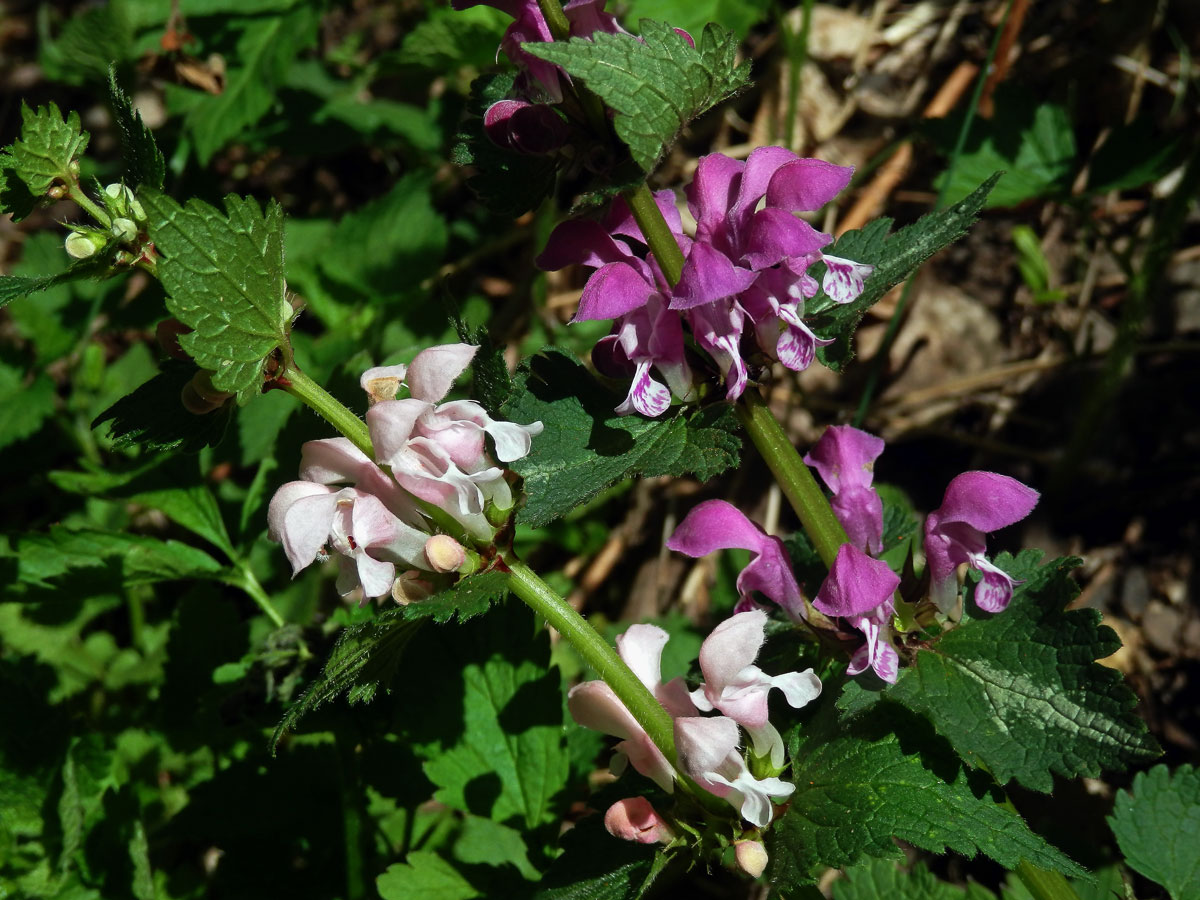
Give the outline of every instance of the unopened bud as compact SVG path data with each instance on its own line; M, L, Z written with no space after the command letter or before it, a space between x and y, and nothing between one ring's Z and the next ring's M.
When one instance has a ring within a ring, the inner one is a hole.
M94 255L103 247L105 242L103 237L93 232L74 231L69 234L65 240L64 245L67 254L75 259L87 259Z
M764 846L760 841L744 840L735 843L736 860L740 868L752 877L757 879L765 871L769 858Z
M398 604L405 605L425 599L431 595L434 591L432 584L421 577L421 573L414 570L401 573L392 586L391 595Z
M220 407L233 395L215 388L211 380L211 373L201 370L181 389L181 401L186 410L196 415L203 415L212 412Z
M104 187L104 200L107 207L117 216L127 216L130 210L130 205L134 198L133 192L126 186L120 183L112 183Z
M426 558L434 572L443 573L455 572L466 562L466 551L460 543L448 535L439 534L431 536L427 541L424 550Z
M79 176L81 169L81 165L79 159L71 159L68 165L69 173L75 176Z
M674 837L674 833L668 824L657 812L645 797L631 797L616 802L606 812L604 822L606 830L614 837L646 844L661 843L669 843Z
M189 333L193 330L174 317L160 321L156 327L156 337L164 352L173 358L185 361L191 359L182 348L179 341L180 335Z
M118 217L113 220L111 227L111 233L123 243L131 244L136 240L138 233L138 227L134 221L128 218L122 217Z
M47 196L52 199L56 200L61 199L67 195L66 189L60 185L54 185L47 190Z

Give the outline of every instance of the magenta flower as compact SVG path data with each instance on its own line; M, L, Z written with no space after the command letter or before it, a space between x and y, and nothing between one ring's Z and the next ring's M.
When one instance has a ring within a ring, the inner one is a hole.
M990 472L968 471L954 478L947 487L941 506L927 517L925 524L925 552L932 579L931 595L941 612L948 612L953 608L957 595L956 567L965 562L981 574L982 578L975 591L975 602L982 610L993 613L1003 611L1010 602L1016 581L989 561L985 555L987 533L1006 527L1024 518L1031 512L1039 497L1038 492L1010 477Z
M898 676L898 656L890 641L890 625L894 607L893 595L901 581L885 562L871 558L859 548L851 544L842 544L828 575L813 602L814 608L828 616L842 619L863 633L866 640L852 658L848 673L855 676L870 667L883 680L894 683Z
M881 498L872 487L874 462L885 448L883 440L851 426L830 426L804 459L805 463L817 469L822 479L833 493L832 508L855 546L876 554L882 551L883 511Z
M752 739L756 757L769 757L773 769L781 769L784 762L784 746L779 732L768 720L768 694L772 688L780 689L789 705L797 710L820 695L821 683L811 669L771 677L753 664L765 640L766 613L760 609L736 614L716 627L702 644L699 659L705 682L691 697L697 708L706 712L716 709L747 730Z
M507 99L499 101L488 108L484 116L484 129L490 139L499 146L528 155L543 155L559 148L566 142L570 132L566 122L547 104L533 104L523 100Z
M703 788L731 803L744 819L759 827L768 825L774 813L771 797L787 797L795 790L795 786L776 777L757 779L749 771L738 749L740 738L737 724L731 717L679 717L674 722L674 735L681 763L686 772Z
M737 609L753 607L749 592L757 590L781 606L794 621L806 617L805 606L784 545L779 538L768 536L732 505L722 500L710 500L702 503L689 512L667 542L667 548L698 558L720 549L739 548L749 550L753 555L750 564L738 575L737 586L743 597Z
M683 325L688 327L697 345L711 356L723 380L727 399L739 398L748 384L748 369L743 354L743 339L750 333L763 352L797 371L811 364L817 347L824 344L803 322L803 301L817 294L818 282L807 270L820 260L826 262L825 291L836 303L849 303L857 297L873 267L821 254L832 238L793 215L796 211L817 210L845 187L853 170L801 157L779 147L760 147L743 162L716 154L704 157L687 192L688 206L697 223L694 240L684 234L671 192L659 192L655 198L686 259L678 285L670 287L652 254L641 255L627 239L646 243L623 201L617 201L602 222L574 220L559 225L536 264L548 270L576 263L596 268L584 289L575 321L615 318L614 336L639 383L619 411L659 415L670 401L665 388L648 373L656 367L678 400L692 395L683 356ZM629 329L629 318L650 305L649 320ZM662 318L668 312L674 312L680 326L667 329Z

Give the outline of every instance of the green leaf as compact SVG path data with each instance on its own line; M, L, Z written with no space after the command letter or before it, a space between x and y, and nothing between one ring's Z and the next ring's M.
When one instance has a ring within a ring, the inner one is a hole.
M399 50L384 60L385 64L394 63L422 68L440 76L464 66L472 66L479 70L494 64L497 48L511 19L496 9L480 6L460 10L441 7L429 8L428 18L417 23L405 34Z
M407 855L404 863L393 864L375 880L381 900L471 900L485 895L470 884L450 863L433 853L415 850Z
M1174 900L1197 900L1200 896L1200 856L1197 852L1197 837L1200 833L1200 769L1187 765L1181 766L1172 775L1164 764L1135 776L1131 791L1118 791L1113 814L1108 820L1128 865L1146 877L1164 886Z
M1143 117L1113 130L1089 161L1087 180L1089 194L1103 194L1113 190L1122 190L1140 187L1164 177L1181 164L1187 147L1179 136L1164 134L1158 131L1153 123Z
M1069 575L1077 560L1059 559L1038 568L1041 551L1025 550L1017 559L1002 553L994 562L1021 582L1007 611L971 620L942 635L928 650L918 651L915 662L886 696L927 717L970 766L985 766L1002 785L1013 779L1034 790L1049 792L1053 786L1052 772L1068 777L1098 777L1103 769L1122 769L1134 763L1156 757L1160 751L1135 711L1136 697L1118 672L1093 661L1110 655L1121 646L1113 630L1100 625L1100 613L1089 609L1063 611L1079 590Z
M851 339L855 328L865 312L878 301L894 286L907 278L934 254L964 235L977 216L1002 173L996 171L968 196L953 206L926 214L916 222L888 236L891 219L877 219L861 229L845 233L826 251L830 255L873 265L876 270L867 278L863 293L852 303L837 305L821 291L808 305L806 320L819 337L836 339L835 344L817 349L821 362L835 371L841 371L852 356ZM813 272L820 280L820 266Z
M194 107L185 124L194 141L198 160L204 165L229 141L259 121L271 108L276 92L297 54L312 43L320 20L320 6L301 2L285 14L232 20L231 27L242 29L232 58L224 91L216 97L206 97Z
M647 845L617 840L604 829L601 816L595 815L586 818L563 836L561 842L563 853L552 863L533 900L630 900L641 897L660 870L655 861L663 855Z
M232 560L236 560L237 556L227 531L215 498L207 486L202 484L187 488L176 488L143 492L130 496L127 501L160 510L170 519L210 542L225 553Z
M994 115L989 119L975 118L964 152L960 155L949 185L945 186L946 172L935 183L939 189L945 188L945 202L953 203L970 194L976 184L993 172L1001 169L1005 174L987 200L987 207L1013 207L1030 199L1060 194L1068 190L1075 165L1076 146L1070 117L1066 109L1054 103L1037 103L1037 99L1020 90L1002 89L997 93ZM962 119L956 116L929 126L941 148L948 155L957 141Z
M441 263L447 239L446 224L431 203L431 179L427 175L414 173L403 176L387 193L344 217L335 228L327 246L323 247L318 258L321 269L333 281L356 289L371 297L393 297L412 291L423 278L436 272Z
M162 258L158 261L157 274L168 294L167 305L173 315L194 331L180 336L180 345L201 367L210 371L215 388L235 394L242 406L259 392L264 381L263 362L285 342L294 312L287 300L283 269L283 218L280 204L271 200L264 215L254 200L230 195L224 199L226 214L195 198L182 206L159 192L145 191L141 199L150 221L149 234Z
M109 98L122 147L125 182L131 188L145 187L162 189L165 175L165 162L151 131L144 123L140 114L117 82L115 66L109 69Z
M897 865L896 861L889 859L870 859L845 870L844 876L834 882L832 888L833 900L878 900L883 897L892 900L995 900L992 892L972 882L965 888L939 880L923 863L919 862L907 871Z
M49 377L39 374L26 385L24 373L19 369L0 363L0 448L35 434L46 419L54 413L56 393L54 383Z
M114 241L110 247L87 259L77 261L63 271L51 275L37 276L0 275L0 309L14 300L48 290L61 284L88 279L100 279L112 274L111 265L112 259L119 248Z
M64 185L76 179L72 169L87 148L89 135L82 131L78 113L72 110L65 121L54 102L34 110L22 101L22 126L20 138L0 156L0 167L4 170L6 179L10 179L10 173L21 179L33 196L40 199L57 182Z
M151 450L168 450L177 448L193 454L205 447L218 445L224 436L232 414L232 404L226 404L207 414L197 415L187 410L180 400L182 388L197 374L196 366L176 360L166 360L160 373L102 412L90 425L95 429L107 422L114 447L141 445Z
M63 22L55 37L50 33L50 7L43 5L39 17L39 62L48 81L72 84L99 83L104 80L111 65L135 58L134 29L131 15L133 3L122 0L111 0L104 4L73 11Z
M708 24L694 49L667 23L642 19L639 24L641 38L626 34L595 33L590 39L574 38L567 42L522 44L524 51L563 68L571 77L580 79L617 114L613 124L618 135L628 146L635 162L646 172L650 172L684 126L726 98L741 90L748 82L750 63L737 63L738 38L716 24Z
M77 569L103 567L111 561L119 563L123 584L140 584L179 579L219 577L225 569L203 550L173 540L163 541L149 536L84 529L75 530L55 525L48 533L25 536L18 543L18 581L33 586L50 587L52 579Z
M514 866L526 880L537 881L541 874L529 861L527 847L521 831L498 823L488 818L468 814L462 821L462 828L454 843L452 850L455 859L469 865L481 864L499 868L507 864Z
M673 27L681 28L694 35L702 32L707 23L713 22L738 35L746 34L751 27L765 18L770 7L766 0L687 0L638 0L636 8L639 15L651 19L670 22Z
M442 625L457 617L459 624L487 611L491 604L507 595L507 576L498 572L485 572L460 579L455 585L424 600L382 613L370 621L346 629L339 638L321 674L288 711L275 730L270 743L273 749L285 732L291 730L306 714L346 692L351 703L370 702L381 684L386 685L400 663L405 646L427 618Z
M624 398L600 385L581 364L562 352L549 348L526 362L513 380L513 393L501 409L506 418L517 423L543 422L546 430L534 440L531 453L511 466L525 481L527 504L518 514L518 522L537 527L560 517L610 484L632 476L682 475L692 473L704 481L738 463L740 444L730 410L723 405L689 414L669 412L659 419L617 415L612 411Z
M1024 859L1042 868L1078 875L1082 870L1027 827L1019 816L999 805L986 774L966 772L948 745L917 716L891 703L859 704L840 718L834 713L836 699L827 684L817 719L805 725L791 741L792 780L796 787L785 814L767 836L772 878L783 886L810 883L827 867L843 867L859 860L861 856L897 857L893 837L938 854L951 850L970 857L980 851L1010 869ZM845 686L845 694L867 693L853 682Z

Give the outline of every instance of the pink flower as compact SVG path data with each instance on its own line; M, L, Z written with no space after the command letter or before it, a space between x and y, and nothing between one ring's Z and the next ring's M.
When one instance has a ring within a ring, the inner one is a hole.
M883 680L894 683L898 676L898 656L890 641L890 624L894 608L893 595L901 581L885 562L873 559L853 544L842 544L827 577L813 602L814 608L828 616L842 618L863 633L866 641L853 657L848 671L850 675L858 674L870 667Z
M650 778L666 791L673 791L675 773L673 768L645 731L605 681L595 680L575 685L568 694L568 710L579 725L623 739L616 746L618 756L615 768L618 772L623 766L623 756L640 773ZM696 711L681 680L675 679L665 685L661 683L661 652L670 635L656 626L643 624L631 626L617 641L618 654L671 715L694 715Z
M811 669L771 677L753 664L765 640L766 613L760 609L736 614L717 626L702 644L699 659L705 682L690 695L697 708L705 712L716 709L747 730L753 741L755 756L769 758L773 768L780 769L784 762L784 748L781 736L768 719L768 694L773 687L781 690L789 706L798 709L815 699L821 693L821 683Z
M803 460L817 470L834 495L832 506L852 544L876 554L882 551L883 509L879 495L872 487L874 462L885 448L883 440L851 426L830 426Z
M742 756L738 753L739 737L738 725L733 719L722 716L714 717L682 717L675 720L674 733L681 764L690 776L703 788L731 803L744 819L759 827L767 825L773 817L772 797L787 797L795 790L795 786L776 777L757 779L750 773Z
M975 591L975 602L984 612L1002 612L1010 602L1016 581L989 561L985 555L986 533L1004 528L1024 518L1031 512L1039 497L1039 493L1011 477L990 472L970 471L955 477L947 487L941 506L927 517L925 524L925 551L932 578L931 596L942 612L949 612L957 597L956 566L966 562L983 576Z
M689 512L666 543L668 548L693 557L700 557L720 549L739 548L749 550L753 554L750 564L738 575L737 586L743 597L738 609L751 608L750 592L757 590L781 606L795 620L805 618L806 612L799 587L792 572L790 561L783 543L779 538L768 536L732 505L722 500L710 500L702 503Z
M414 496L447 509L474 538L490 539L493 531L483 511L488 503L504 511L514 503L503 469L496 465L487 451L485 436L492 437L500 461L511 462L528 454L532 438L543 430L540 421L524 426L492 419L477 402L466 400L439 404L451 388L455 379L465 370L478 348L463 343L428 348L417 355L411 364L369 369L360 380L373 402L365 417L378 460L389 467L397 482ZM401 384L408 385L410 397L395 400Z
M670 826L657 812L647 799L639 796L623 799L613 804L606 813L604 819L605 828L614 837L646 844L669 843L674 837L674 833Z

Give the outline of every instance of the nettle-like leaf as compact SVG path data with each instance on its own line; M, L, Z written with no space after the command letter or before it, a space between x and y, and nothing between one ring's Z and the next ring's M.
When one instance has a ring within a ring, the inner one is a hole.
M907 871L890 859L871 859L846 869L843 877L835 881L832 887L833 900L878 900L883 897L892 900L995 900L995 894L973 881L964 888L938 879L924 863L919 862Z
M115 447L141 445L151 450L167 450L179 448L185 452L197 452L205 447L218 445L224 437L232 415L232 404L226 404L209 413L198 415L186 410L181 401L181 390L197 373L196 366L179 360L166 360L161 372L101 413L90 425L96 429L106 422Z
M1038 568L1042 551L1025 550L1017 559L1002 553L994 562L1020 581L1008 610L993 617L983 613L941 636L928 650L923 650L885 696L926 717L970 766L985 766L1002 785L1014 779L1032 789L1049 793L1053 785L1052 775L1097 777L1103 769L1119 769L1156 757L1161 751L1134 710L1137 698L1116 670L1095 663L1121 647L1115 632L1100 623L1100 613L1089 609L1063 611L1079 590L1069 575L1077 560L1059 559Z
M463 578L452 587L422 601L384 612L370 621L346 629L339 638L321 674L289 710L275 730L271 743L273 749L284 733L294 728L305 715L344 693L352 703L371 701L381 684L385 686L399 665L405 646L427 619L442 625L455 617L459 624L485 612L507 593L507 577L497 572L486 572Z
M452 864L434 853L423 851L415 851L408 854L403 863L394 863L376 879L376 886L381 900L469 900L485 895L473 886Z
M462 637L447 664L453 666L461 679L441 685L432 697L442 709L462 708L454 714L456 738L425 750L424 773L437 788L435 799L450 806L527 832L548 825L556 835L561 812L557 798L566 786L569 770L569 755L565 740L561 676L550 664L549 634L543 629L535 630L532 612L522 604L512 603L497 609L483 624Z
M1148 878L1164 886L1174 900L1197 900L1200 896L1200 855L1197 851L1197 837L1200 833L1200 770L1186 764L1171 774L1164 764L1136 775L1130 792L1120 790L1116 797L1114 812L1108 821L1129 866Z
M796 786L787 810L768 835L772 879L782 887L811 883L827 867L845 867L864 856L895 857L898 853L893 837L938 854L952 850L969 857L981 852L1011 869L1024 859L1042 868L1078 875L1084 871L1028 828L1019 816L999 805L985 773L966 771L949 746L919 716L893 704L841 700L847 709L838 714L832 690L828 692L816 719L798 731L791 740L792 780ZM845 694L867 694L853 681L845 686Z
M732 413L724 405L690 413L667 414L657 419L618 415L612 411L624 398L600 385L581 364L563 352L549 348L523 365L513 382L513 393L501 409L506 418L516 422L542 421L546 431L534 440L531 453L511 466L524 479L528 503L518 514L518 521L536 527L557 519L616 481L633 476L680 476L691 473L704 481L737 464L741 447Z
M55 525L47 533L24 536L17 544L18 567L17 583L44 588L51 587L51 580L77 569L103 567L111 563L119 565L121 583L133 585L184 579L221 579L226 569L205 551L174 540L161 540L145 535L107 532L96 529L70 529Z
M76 262L63 271L51 275L37 276L0 275L0 309L14 300L48 290L60 284L88 279L101 279L111 274L111 262L119 247L114 241L108 248L88 258ZM0 171L0 181L4 174Z
M591 39L573 38L566 42L522 44L524 51L557 65L582 82L616 112L614 126L618 136L627 144L634 160L646 173L651 171L685 125L747 85L750 62L737 63L738 38L717 24L708 23L695 49L667 23L642 19L639 24L642 39L626 34L596 33Z
M22 103L22 126L20 138L0 154L0 204L18 221L31 213L34 204L42 198L56 182L64 184L75 179L74 169L89 143L89 134L81 130L80 116L72 110L64 121L58 106L51 102L48 106L35 110Z
M148 191L140 198L149 218L149 235L162 259L158 260L158 276L168 294L167 305L172 314L193 331L180 337L180 345L203 368L211 371L214 387L236 395L242 406L258 393L264 381L263 365L267 357L286 342L293 311L286 297L283 262L283 217L281 207L272 200L264 213L254 200L230 195L225 198L225 214L196 198L182 206L159 192Z
M110 103L121 142L125 182L130 188L147 187L157 189L162 189L165 175L165 161L150 130L143 121L141 115L134 107L130 99L117 82L115 66L109 70L108 86Z
M818 348L818 357L825 366L840 372L852 357L851 338L862 315L897 284L905 280L935 253L962 237L977 218L990 193L1003 173L997 172L957 204L927 214L914 223L888 236L892 220L887 218L874 220L862 229L844 233L827 251L830 255L873 265L876 270L867 278L863 293L852 303L839 306L821 291L807 306L806 320L819 337L836 339L836 344ZM822 273L820 264L813 272L819 280Z
M603 827L602 816L591 814L562 836L560 842L563 852L551 865L532 900L637 900L646 894L656 880L668 858L662 849L628 841L618 841Z

